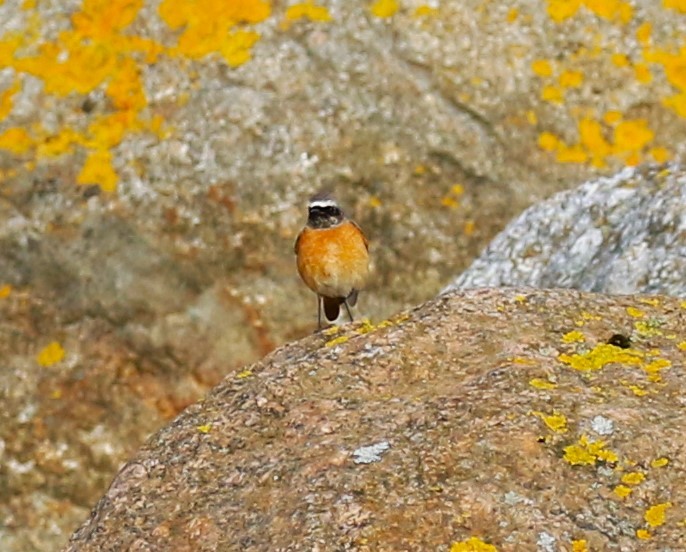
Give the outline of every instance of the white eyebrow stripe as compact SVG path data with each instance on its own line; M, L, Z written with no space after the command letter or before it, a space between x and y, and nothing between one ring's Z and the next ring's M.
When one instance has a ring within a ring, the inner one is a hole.
M316 200L309 203L309 208L317 207L321 208L330 207L338 207L338 205L336 201L328 199L329 200Z

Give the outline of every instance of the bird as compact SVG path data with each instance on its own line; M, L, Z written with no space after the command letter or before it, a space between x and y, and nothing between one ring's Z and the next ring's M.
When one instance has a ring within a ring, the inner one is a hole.
M335 322L339 317L341 305L345 307L351 322L353 318L350 308L356 304L359 292L366 284L369 274L369 247L368 240L359 226L347 216L329 191L320 191L310 198L308 205L308 216L307 223L297 236L294 247L299 275L305 283L318 296L318 328L322 329L322 306L327 322Z

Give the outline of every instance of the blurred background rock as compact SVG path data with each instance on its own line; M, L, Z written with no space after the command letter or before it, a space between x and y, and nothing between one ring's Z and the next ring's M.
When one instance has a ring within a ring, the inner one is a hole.
M407 0L294 2L92 0L76 1L0 0L0 539L4 550L53 550L82 519L120 465L148 435L219 381L282 343L309 334L316 326L316 301L295 273L292 243L305 218L305 199L322 186L331 186L371 239L376 276L361 300L362 312L376 321L434 295L460 273L506 222L533 202L595 176L645 162L683 161L686 151L686 6L678 0L511 1L418 2Z

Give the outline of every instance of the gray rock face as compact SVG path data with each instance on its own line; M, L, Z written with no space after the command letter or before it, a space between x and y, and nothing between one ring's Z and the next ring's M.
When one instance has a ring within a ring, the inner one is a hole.
M686 549L682 519L686 516L686 453L683 444L685 381L683 367L686 344L686 303L673 298L601 296L566 290L523 291L509 288L448 293L417 309L374 327L356 324L335 332L322 332L279 349L236 376L227 377L202 402L196 403L159 432L124 466L66 549L70 552L137 550L211 551L320 550L429 550L448 551L453 543L476 539L504 551L581 549L620 552ZM606 344L609 336L621 329L632 342L630 349Z
M547 288L559 287L618 294L650 293L686 296L686 169L680 165L662 168L648 167L637 169L628 168L614 176L588 182L574 190L562 192L549 199L531 207L506 227L491 243L477 260L446 289L502 286L527 286Z

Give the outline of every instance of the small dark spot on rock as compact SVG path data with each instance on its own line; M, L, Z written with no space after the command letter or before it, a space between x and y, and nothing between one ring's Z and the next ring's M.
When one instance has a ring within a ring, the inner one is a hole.
M84 199L88 199L92 197L100 195L101 191L101 190L100 186L96 185L89 185L84 189L83 193L83 197Z
M630 337L619 333L615 333L607 340L607 344L613 345L621 348L626 349L631 347L631 341Z
M82 102L81 109L84 113L89 113L93 111L96 106L96 104L95 100L89 97L88 97Z

